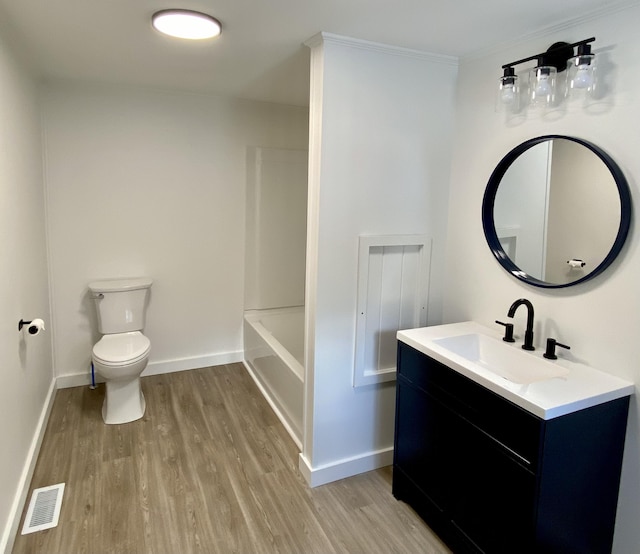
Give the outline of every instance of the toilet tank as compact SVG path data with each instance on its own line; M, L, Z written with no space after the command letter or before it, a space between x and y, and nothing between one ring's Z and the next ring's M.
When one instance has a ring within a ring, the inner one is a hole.
M98 319L98 326L100 334L110 334L134 331L143 331L145 323L145 314L146 302L152 282L150 278L133 278L131 279L117 279L92 282L88 286L91 295L95 302Z

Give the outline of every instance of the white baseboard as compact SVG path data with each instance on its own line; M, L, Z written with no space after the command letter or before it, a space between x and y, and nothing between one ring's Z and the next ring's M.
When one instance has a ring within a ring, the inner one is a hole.
M87 386L91 384L91 373L90 370L87 372L61 375L56 378L56 385L57 389L69 388L79 386ZM102 383L105 381L96 373L95 378L95 383Z
M322 485L393 464L393 447L352 457L340 460L314 468L310 466L309 462L302 453L299 456L299 470L311 488Z
M17 491L10 509L8 520L2 536L0 539L0 553L7 554L11 553L19 526L22 513L27 497L41 445L43 440L47 424L53 405L56 389L56 380L52 379L45 400L32 440L18 484Z
M170 360L150 362L141 376L148 376L176 372L226 364L242 362L243 358L243 351L236 351L223 353L189 357Z
M142 377L176 372L189 370L212 366L241 362L243 361L243 351L231 352L201 356L197 356L168 360L150 362L147 367L142 373ZM91 374L90 369L84 372L65 374L57 377L56 382L57 388L66 388L78 386L88 386L91 382ZM95 379L98 384L105 381L96 373Z

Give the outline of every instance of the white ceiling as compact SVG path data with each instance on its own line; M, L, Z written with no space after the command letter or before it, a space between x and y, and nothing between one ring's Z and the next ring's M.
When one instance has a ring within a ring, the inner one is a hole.
M627 0L410 0L0 0L0 32L11 32L45 78L76 79L230 95L259 100L299 105L308 104L308 50L301 44L320 31L441 54L462 57L593 12L631 3ZM196 42L164 37L151 28L150 19L153 12L172 7L202 11L219 19L224 27L221 37L212 41Z

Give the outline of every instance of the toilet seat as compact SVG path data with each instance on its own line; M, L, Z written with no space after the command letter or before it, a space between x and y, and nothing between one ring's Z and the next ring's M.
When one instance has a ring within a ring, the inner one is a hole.
M92 355L94 360L106 366L119 366L133 364L148 356L150 349L150 340L139 331L121 333L104 335L93 347Z

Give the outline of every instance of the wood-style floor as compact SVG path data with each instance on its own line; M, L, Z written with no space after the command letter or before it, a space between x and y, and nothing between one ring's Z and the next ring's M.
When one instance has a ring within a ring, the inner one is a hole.
M66 482L59 524L56 528L16 537L13 554L32 553L225 553L255 554L266 553L445 553L450 552L408 506L392 497L390 467L311 489L297 471L298 450L240 363L142 378L147 408L143 419L125 425L107 426L101 420L104 385L93 391L86 387L58 390L33 479L31 489Z

